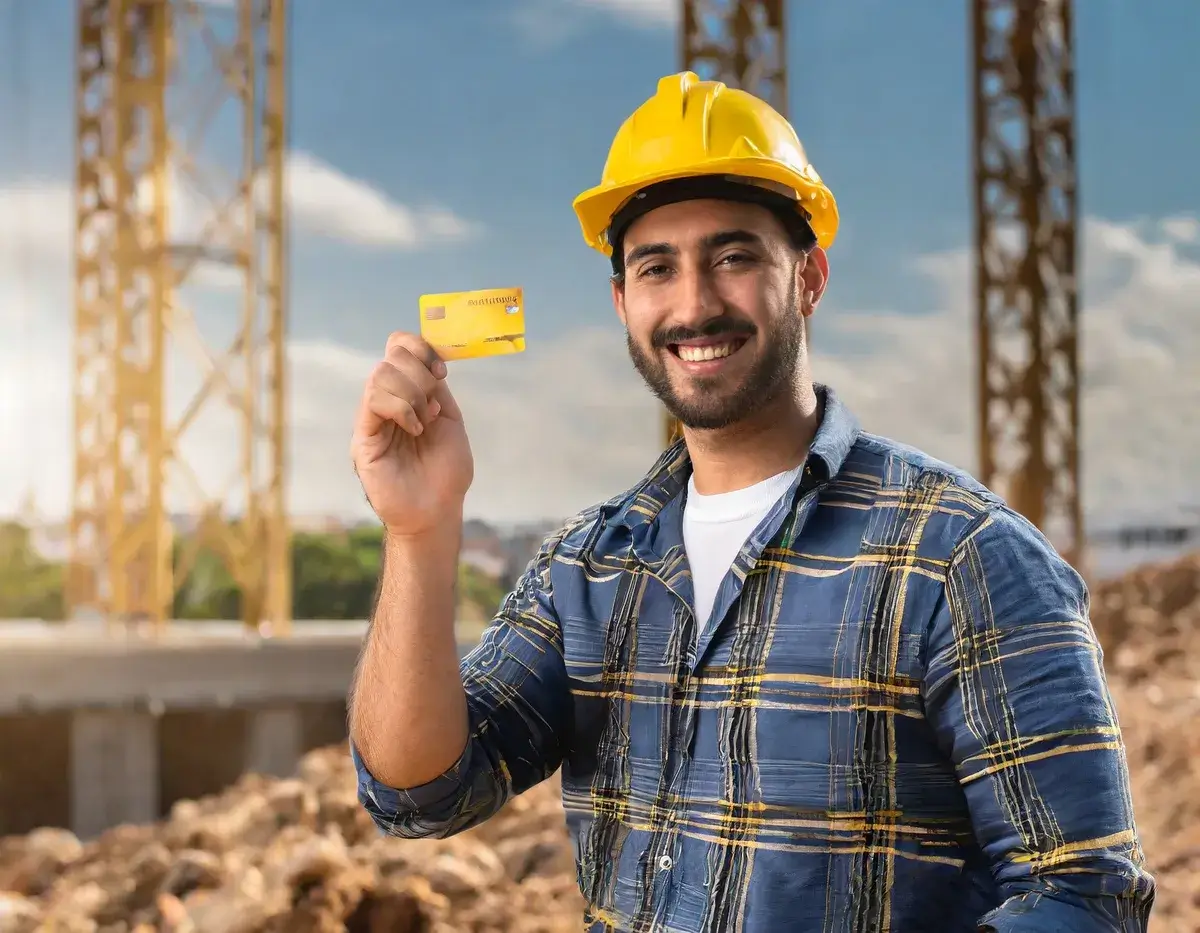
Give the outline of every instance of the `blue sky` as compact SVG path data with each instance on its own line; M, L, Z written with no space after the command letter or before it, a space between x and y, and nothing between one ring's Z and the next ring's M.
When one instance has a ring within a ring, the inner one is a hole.
M357 384L390 329L415 326L416 297L423 292L518 284L526 288L530 351L526 357L462 370L463 393L479 395L480 421L496 421L533 406L541 413L527 430L544 430L565 455L602 461L539 509L553 514L613 493L649 465L657 438L655 410L623 365L620 333L609 303L606 260L584 246L570 204L577 192L596 183L615 128L677 65L670 2L623 0L459 0L435 5L368 0L293 0L291 145L392 211L436 206L476 225L477 235L416 245L386 239L366 244L297 225L292 260L292 339L299 354ZM790 117L841 208L842 230L831 255L833 274L819 331L825 372L838 376L871 429L892 433L971 468L967 248L971 237L968 3L945 0L793 0L789 9ZM1116 447L1140 463L1174 456L1176 484L1159 483L1157 508L1184 498L1200 457L1200 379L1192 368L1200 342L1193 309L1200 303L1200 172L1200 86L1195 81L1200 5L1190 0L1088 0L1076 4L1081 202L1090 224L1084 246L1089 377L1097 386L1089 401L1089 497L1097 509L1127 494L1136 470L1113 460ZM27 87L25 131L0 132L0 185L69 185L72 170L73 4L65 0L0 0L0 127L16 127L15 87ZM313 466L296 468L309 511L361 509L342 460L330 461L341 499L316 502L335 483ZM1181 453L1147 421L1143 438L1120 442L1118 420L1161 405L1164 424L1195 426ZM37 322L67 326L70 309L64 270L46 280ZM303 449L343 440L345 415L303 408L299 421L329 423L323 441L296 440ZM546 461L533 454L502 467L527 474L529 496L544 494ZM593 388L582 385L569 363L541 358L595 352ZM477 494L480 513L500 514L499 501L524 502L496 484ZM572 446L567 405L587 413L595 429ZM596 431L611 423L633 439L595 444ZM27 47L14 60L11 43L19 5ZM938 416L921 414L920 405L949 396L955 407ZM1148 301L1159 317L1130 331L1129 319ZM1131 389L1119 398L1105 388L1128 369ZM477 462L505 437L477 441ZM939 352L958 358L945 373L932 363ZM959 387L930 384L934 371ZM908 374L931 385L897 385ZM501 467L477 463L477 477ZM904 321L926 321L920 335ZM561 413L545 396L562 395Z
M377 344L385 318L401 325L421 292L520 283L529 290L531 338L553 335L582 323L610 322L603 261L583 246L569 203L575 194L596 181L615 127L676 64L674 30L649 16L622 16L598 0L470 0L439 4L401 4L384 0L293 0L292 144L406 204L434 201L484 226L485 233L466 244L406 253L296 246L293 335L328 338L365 347ZM790 7L791 116L814 162L838 197L844 219L828 304L845 310L922 302L906 272L913 255L956 248L969 241L969 52L966 2L861 0L839 3L797 0ZM1200 33L1200 6L1187 0L1091 0L1076 4L1081 190L1085 211L1117 221L1200 209L1200 180L1193 155L1200 150L1200 91L1191 80ZM72 14L65 0L2 0L26 8L33 118L33 162L41 172L63 177L70 171Z

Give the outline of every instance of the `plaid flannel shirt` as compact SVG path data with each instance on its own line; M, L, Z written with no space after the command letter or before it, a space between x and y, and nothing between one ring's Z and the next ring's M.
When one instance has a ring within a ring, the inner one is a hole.
M1145 933L1155 890L1135 830L1124 749L1088 612L1086 585L1036 530L971 477L908 447L863 432L832 390L821 387L824 416L801 476L746 542L719 590L710 621L698 623L680 528L690 462L683 444L674 445L635 489L576 518L547 540L462 668L470 709L470 740L461 758L445 775L422 787L397 790L376 783L353 748L361 801L384 832L406 837L447 836L476 824L559 768L589 931L900 933L994 930L998 933Z

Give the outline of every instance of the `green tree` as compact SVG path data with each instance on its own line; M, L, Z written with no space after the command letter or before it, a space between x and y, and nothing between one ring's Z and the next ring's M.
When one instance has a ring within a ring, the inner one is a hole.
M211 549L202 547L197 553L187 576L177 588L174 603L174 618L183 620L236 619L240 617L240 593L222 558ZM183 542L177 540L175 546L175 567L179 567Z
M507 588L498 580L489 576L472 565L460 563L458 570L458 637L463 640L476 640L493 617L507 594Z
M363 619L370 615L380 566L381 533L374 529L333 534L299 533L293 539L294 616L298 619Z
M62 564L49 561L40 556L33 546L29 529L19 523L8 521L0 523L0 618L38 618L56 622L63 618L63 594L64 568Z
M295 619L353 620L366 618L372 610L380 567L382 531L369 526L331 533L303 532L295 534L292 543L293 583L293 610ZM39 618L56 621L63 617L63 565L42 558L32 546L29 530L16 522L0 523L0 618ZM173 617L180 620L233 619L240 618L240 593L221 556L204 546L196 554L186 578L178 585L173 608ZM507 592L504 585L473 566L462 564L458 574L459 619L462 624L461 638L475 638L493 615ZM175 567L179 567L186 541L175 541Z

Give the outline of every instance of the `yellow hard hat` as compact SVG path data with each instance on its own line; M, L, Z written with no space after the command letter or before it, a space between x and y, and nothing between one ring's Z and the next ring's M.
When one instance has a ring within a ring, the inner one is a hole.
M726 191L733 182L741 188L760 191L806 218L817 243L826 249L833 244L838 228L838 212L834 196L810 163L792 125L765 101L718 81L703 81L690 70L660 79L655 95L638 107L617 131L603 170L601 183L577 196L573 204L587 244L611 257L610 228L616 215L636 197L645 197L645 189L663 182L703 178L722 182Z

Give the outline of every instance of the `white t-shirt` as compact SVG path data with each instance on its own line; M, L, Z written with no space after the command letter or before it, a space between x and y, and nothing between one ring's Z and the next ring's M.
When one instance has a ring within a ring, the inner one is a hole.
M798 466L792 470L777 474L749 487L720 494L705 496L697 493L693 480L689 479L683 518L683 539L693 578L694 610L698 625L702 628L709 620L718 590L733 561L749 536L797 477L802 467Z

